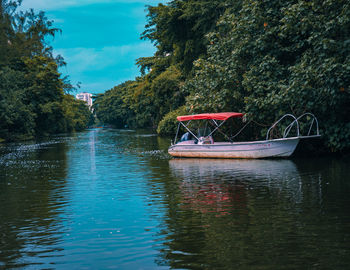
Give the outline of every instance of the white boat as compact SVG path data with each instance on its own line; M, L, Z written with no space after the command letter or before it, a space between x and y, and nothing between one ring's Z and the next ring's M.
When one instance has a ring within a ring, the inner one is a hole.
M291 114L287 114L282 117L271 126L267 132L266 139L257 141L235 142L231 139L235 137L247 126L244 126L235 136L229 137L225 135L231 141L223 142L215 142L212 135L230 118L243 118L244 113L226 112L224 113L208 113L183 116L178 116L177 119L179 122L178 130L174 141L169 148L168 152L171 156L176 157L207 158L254 158L288 157L292 155L301 139L320 137L319 133L318 122L315 116L310 113L306 113L297 118ZM192 120L206 120L214 126L214 130L204 135L199 133L195 134L195 132L188 127ZM293 121L284 129L282 138L271 139L271 131L284 119L289 117ZM308 117L312 120L307 133L308 134L304 136L300 134L300 129L299 124L300 118ZM188 131L177 143L177 138L181 125ZM296 135L292 137L287 137L293 127L296 129L295 133ZM313 127L317 129L314 135L310 135Z

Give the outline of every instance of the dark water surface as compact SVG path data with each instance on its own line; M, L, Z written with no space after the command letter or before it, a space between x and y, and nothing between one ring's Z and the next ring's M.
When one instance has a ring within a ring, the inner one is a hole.
M92 130L72 136L59 136L41 143L11 144L0 145L0 268L41 269L236 269L350 269L350 160L337 158L316 158L285 160L228 160L170 159L166 152L169 142L146 132L111 130Z

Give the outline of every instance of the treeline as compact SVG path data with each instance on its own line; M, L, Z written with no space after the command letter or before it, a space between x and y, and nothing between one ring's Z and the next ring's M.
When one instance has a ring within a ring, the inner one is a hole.
M287 112L298 116L306 112L311 112L316 115L320 123L320 131L323 136L324 146L331 152L343 151L350 148L350 0L278 0L262 1L240 0L189 0L183 1L175 0L154 7L148 6L148 23L141 38L151 40L156 45L157 50L154 56L141 58L137 61L142 75L133 81L129 81L115 87L97 98L94 104L98 117L101 121L121 127L126 125L136 127L157 127L160 134L174 133L176 115L188 113L209 112L238 111L247 113L247 117L267 126Z
M91 118L91 113L83 102L75 100L73 96L68 94L73 88L66 78L62 78L57 68L65 64L61 56L53 57L52 48L48 43L49 38L54 36L60 30L52 27L52 22L48 20L43 12L37 14L32 10L25 12L16 12L21 1L0 0L0 129L0 141L22 140L62 132L67 132L84 129Z

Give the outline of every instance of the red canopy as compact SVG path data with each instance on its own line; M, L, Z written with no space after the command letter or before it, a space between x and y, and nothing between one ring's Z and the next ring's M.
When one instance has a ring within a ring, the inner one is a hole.
M242 117L243 115L243 113L230 112L224 112L220 113L207 113L192 115L183 116L179 116L178 115L177 120L181 122L183 121L196 120L210 119L217 120L226 120L232 117Z

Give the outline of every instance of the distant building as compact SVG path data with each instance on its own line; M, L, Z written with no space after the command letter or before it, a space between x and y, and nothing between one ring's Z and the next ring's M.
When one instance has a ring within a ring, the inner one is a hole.
M76 95L76 99L81 100L86 102L90 109L91 109L92 105L92 94L85 92L81 92L83 93L79 93Z

